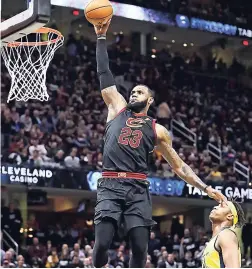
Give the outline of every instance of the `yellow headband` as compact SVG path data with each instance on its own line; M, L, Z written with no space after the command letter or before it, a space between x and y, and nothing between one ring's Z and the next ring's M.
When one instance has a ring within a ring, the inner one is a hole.
M235 226L238 222L238 214L236 209L233 203L229 201L228 200L227 204L229 208L230 209L233 216L233 225Z

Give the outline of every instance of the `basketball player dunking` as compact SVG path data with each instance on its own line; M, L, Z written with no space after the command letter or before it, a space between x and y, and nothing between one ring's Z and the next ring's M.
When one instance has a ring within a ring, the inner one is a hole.
M236 228L241 228L245 223L244 213L240 205L236 202L227 201L219 204L219 206L214 207L210 214L209 218L212 223L212 231L213 233L212 238L207 245L204 251L202 259L202 264L203 268L241 268L241 255L239 243L236 233Z
M147 116L147 111L154 100L152 91L147 87L143 85L139 85L132 89L128 105L123 97L117 90L112 73L109 68L109 62L106 44L106 33L110 23L109 22L101 28L94 27L97 35L97 46L96 50L97 68L102 96L108 108L107 122L104 140L103 163L103 169L102 178L98 180L97 193L97 201L95 209L95 244L93 254L93 262L95 267L102 267L107 264L108 259L107 252L110 246L115 231L118 227L118 223L123 223L125 231L129 237L132 254L130 261L130 268L144 268L146 259L150 228L156 223L152 219L152 207L148 181L146 176L148 172L148 157L155 147L159 150L178 176L190 184L205 192L217 201L225 201L226 197L200 180L188 165L183 162L173 148L170 135L166 128L156 123L151 117Z

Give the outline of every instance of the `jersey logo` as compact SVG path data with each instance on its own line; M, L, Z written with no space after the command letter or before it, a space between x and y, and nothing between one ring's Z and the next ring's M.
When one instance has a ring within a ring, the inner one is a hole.
M143 124L147 123L142 119L138 118L128 118L126 122L126 124L128 127L135 128L139 128L143 126Z
M121 173L118 173L118 177L122 178L126 178L127 176L127 174L123 172L119 172Z

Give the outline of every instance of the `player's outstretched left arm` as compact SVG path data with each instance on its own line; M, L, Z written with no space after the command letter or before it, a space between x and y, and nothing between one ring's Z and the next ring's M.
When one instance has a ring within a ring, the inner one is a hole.
M213 198L218 202L225 201L227 200L225 196L221 193L212 188L204 183L193 171L179 156L173 148L172 145L172 140L170 135L167 129L161 125L157 124L156 123L157 143L157 150L161 152L162 155L165 159L170 165L175 173L182 179L188 183L201 190L207 193L209 197Z
M217 246L221 251L223 257L223 261L226 268L240 268L241 266L240 261L240 257L239 246L237 237L234 232L233 232L228 229L226 229L219 234L218 239L216 243Z
M102 26L95 26L95 31L97 35L96 59L97 63L97 72L99 77L102 96L108 108L108 116L107 121L111 120L127 105L126 101L123 97L118 91L115 84L114 78L111 71L109 67L109 60L107 51L106 40L106 35L108 28L110 24L110 20Z

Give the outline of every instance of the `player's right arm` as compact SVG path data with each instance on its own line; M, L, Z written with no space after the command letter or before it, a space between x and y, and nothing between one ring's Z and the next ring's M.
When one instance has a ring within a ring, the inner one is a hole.
M156 124L157 144L157 150L161 153L164 158L170 165L174 172L182 179L193 186L207 193L209 197L214 198L217 202L226 201L227 199L222 193L205 184L183 160L179 156L172 146L172 142L171 137L167 129L163 126L159 124Z
M97 72L99 77L102 96L108 108L108 113L107 122L111 120L127 105L126 101L123 97L118 91L115 84L114 78L111 71L109 67L109 60L107 51L106 40L106 33L110 23L110 21L101 27L95 27L95 31L97 35L96 59L97 61Z
M216 247L221 251L223 257L223 261L225 265L226 268L240 268L241 264L240 263L240 257L239 246L237 237L234 232L228 229L226 229L220 233L218 237L218 239L216 243Z

